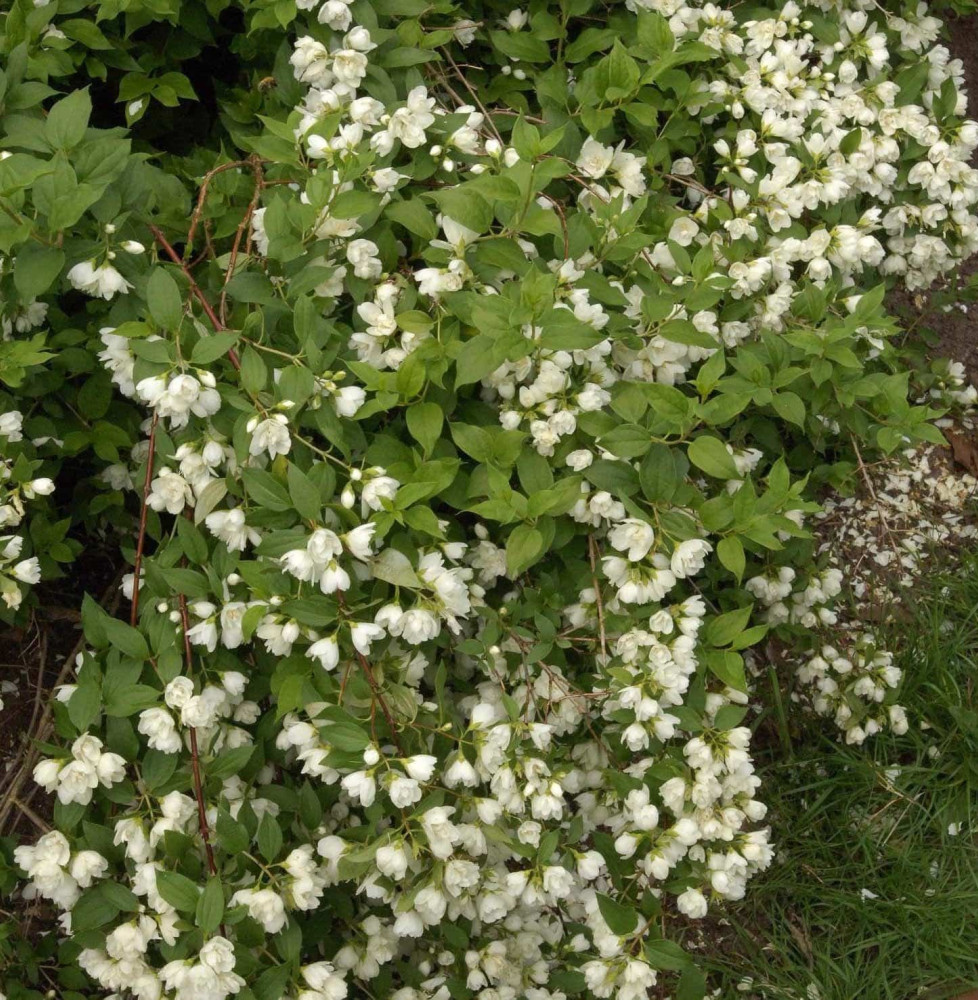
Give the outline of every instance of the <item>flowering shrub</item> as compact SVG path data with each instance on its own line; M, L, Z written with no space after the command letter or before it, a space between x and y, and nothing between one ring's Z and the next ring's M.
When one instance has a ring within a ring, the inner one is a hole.
M10 13L2 191L5 313L18 346L33 328L30 386L56 447L84 456L97 489L81 517L123 532L129 624L85 600L81 666L54 706L60 744L47 746L33 776L54 798L55 829L15 853L33 892L60 907L80 965L103 989L148 1000L386 997L646 997L661 973L681 973L680 996L702 996L705 983L670 929L740 895L773 855L751 762L744 652L768 636L813 642L843 581L811 557L812 485L846 477L855 445L890 452L916 441L936 441L943 396L917 405L882 302L887 279L921 289L978 246L976 124L965 120L959 73L923 4L889 15L872 2L783 4L768 10L663 0L506 6L291 0L239 2L241 79L221 94L220 147L153 157L116 125L93 127L91 96L77 89L50 105L44 79L98 63L95 29L115 54L138 25L170 17L179 38L187 8L58 1ZM893 693L853 685L832 712L845 730L865 733L902 717ZM66 67L60 53L82 20L92 53Z

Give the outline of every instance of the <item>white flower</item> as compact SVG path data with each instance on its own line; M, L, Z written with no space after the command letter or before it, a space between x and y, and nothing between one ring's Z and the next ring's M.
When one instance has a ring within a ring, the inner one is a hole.
M334 393L332 399L338 415L347 418L352 418L364 403L366 398L366 392L359 386L348 386L341 388Z
M673 222L668 235L668 239L684 247L688 246L692 243L699 231L699 226L691 217L683 216L678 218Z
M296 79L301 82L315 85L328 80L330 71L330 57L328 49L321 43L309 36L302 36L297 41L290 59Z
M378 870L383 874L395 880L400 880L406 875L408 868L408 858L403 848L398 844L385 844L378 848L375 859Z
M243 551L247 544L257 545L261 540L260 534L246 525L244 511L239 508L213 512L205 518L206 527L218 538L225 543L229 551Z
M174 515L180 514L186 506L191 506L195 503L192 487L181 475L168 468L161 468L159 475L151 482L151 491L147 498L148 505L154 510L167 512Z
M358 801L361 806L368 807L374 802L376 795L376 783L374 777L365 771L356 771L344 777L341 783L342 787L350 797Z
M391 781L388 790L392 803L399 808L406 808L421 800L422 793L418 783L413 778L396 775Z
M703 918L708 912L708 903L703 893L693 887L686 890L677 897L676 902L678 910L685 915L693 919Z
M371 542L376 530L376 525L371 523L361 525L342 536L347 549L355 558L365 561L372 557Z
M71 861L69 872L71 876L81 888L89 888L95 880L104 876L109 867L109 861L96 851L88 850L83 850L74 855Z
M398 139L409 149L420 148L426 141L425 131L434 121L434 116L431 112L435 105L435 99L428 97L427 90L423 85L410 90L405 106L396 110L391 117L387 130L394 139Z
M368 239L354 239L347 245L346 254L348 262L352 265L356 277L366 280L376 280L382 274L382 264L378 255L379 249L377 245Z
M266 451L271 460L277 456L288 454L291 447L291 438L288 426L288 418L281 414L276 415L262 420L254 427L249 448L250 454L255 457Z
M93 297L100 297L107 300L112 298L117 294L126 294L133 286L111 265L106 262L96 267L93 260L89 260L77 264L69 270L67 277L75 288Z
M576 163L578 170L587 177L594 179L600 179L611 166L614 156L614 149L604 146L596 140L589 137L584 143Z
M73 760L65 765L59 772L57 794L60 801L66 805L75 802L86 805L91 801L93 792L99 783L98 774L94 765L78 760Z
M673 552L670 563L671 571L679 580L696 574L704 567L706 557L712 550L712 546L704 540L698 539L690 539L680 543Z
M609 540L616 549L627 552L627 558L632 562L638 562L645 558L651 548L654 541L654 533L652 528L647 522L634 518L628 518L613 528L609 533Z
M174 719L165 708L151 708L141 711L137 728L139 732L147 737L149 747L164 753L178 753L182 748L182 742L177 731Z
M267 933L272 934L278 933L287 923L287 917L283 901L277 893L269 888L260 889L255 888L236 891L232 896L230 900L231 905L243 905L248 909L249 915L261 925Z
M301 973L303 978L310 988L326 1000L344 1000L348 992L348 987L341 974L328 962L318 962L302 968Z
M39 562L37 557L32 557L28 559L21 561L14 565L10 571L16 580L29 584L35 584L39 582L41 578L41 574Z
M407 772L411 778L421 782L426 782L430 780L437 762L437 758L431 755L421 754L404 760L404 765Z
M309 658L318 660L321 666L327 670L335 669L339 661L339 647L335 636L330 636L318 640L309 647L306 654Z
M368 655L373 642L384 637L384 629L373 623L358 623L351 623L351 639L356 650L363 655Z
M46 791L53 792L57 788L58 780L58 776L62 766L60 761L49 759L43 759L33 768L33 775L34 781Z

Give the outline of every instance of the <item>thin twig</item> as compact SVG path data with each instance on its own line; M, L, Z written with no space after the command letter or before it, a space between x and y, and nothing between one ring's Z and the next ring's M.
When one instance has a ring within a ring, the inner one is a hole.
M30 723L27 729L28 734L33 731L41 710L44 685L44 676L47 664L47 651L48 647L46 631L38 630L39 635L38 654L38 666L35 695Z
M219 306L219 313L222 324L226 324L226 310L228 285L234 274L241 241L245 231L249 226L254 213L257 208L263 184L263 178L260 158L253 154L247 161L254 173L255 182L252 196L247 209L238 226L235 235L220 295Z
M589 556L592 575L592 584L595 594L595 600L599 626L600 645L603 661L606 665L608 659L603 604L599 582L597 576L597 544L593 535L588 535L588 542Z
M566 260L570 257L569 250L569 236L566 215L563 207L559 200L548 194L544 193L543 197L550 201L557 213L561 224L563 241L563 259Z
M364 655L357 650L356 654L358 661L371 689L374 703L380 706L391 733L391 737L399 753L403 755L404 751L399 739L398 731L392 715L378 686L369 663ZM338 602L341 609L345 612L346 609L342 591L337 591Z
M196 297L215 330L220 333L227 329L216 314L200 288L186 264L174 249L158 227L150 225L150 230L157 241L170 259L180 267L190 284L191 290ZM236 351L230 347L226 355L235 369L240 369L240 361Z
M476 105L482 113L486 123L492 130L499 142L505 145L504 141L489 113L476 92L469 83L467 79L458 66L447 49L443 48L440 50L451 66L457 77L471 96Z
M130 621L130 625L135 627L137 623L141 566L147 526L148 506L148 498L151 488L154 466L155 444L155 436L158 420L158 411L154 410L151 423L149 438L149 448L142 495L138 537L134 563Z
M51 829L50 825L44 820L25 803L19 798L14 796L11 801L21 812L25 816L43 833L48 833Z
M218 166L209 171L203 177L195 209L193 213L186 241L185 255L189 255L197 229L200 222L210 183L214 176L231 169L247 167L249 163L245 160L236 160Z
M199 825L205 848L209 871L212 876L218 874L210 839L210 833L203 793L196 728L189 726L192 772L195 796L197 805ZM178 596L183 633L185 662L188 675L193 672L193 657L189 634L189 620L186 597L183 593Z

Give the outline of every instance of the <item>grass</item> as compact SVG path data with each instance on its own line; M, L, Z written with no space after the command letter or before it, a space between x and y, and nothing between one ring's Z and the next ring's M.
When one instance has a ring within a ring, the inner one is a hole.
M712 985L721 987L717 996L781 1000L901 1000L954 997L978 986L978 698L978 556L967 557L950 573L925 580L909 607L906 620L889 630L888 641L906 675L901 698L911 720L911 731L903 737L879 736L862 748L840 747L826 726L814 723L790 734L791 759L776 736L762 765L762 799L768 803L779 856L769 871L754 879L744 901L729 908L719 946L712 950ZM952 822L961 828L956 836L948 832Z

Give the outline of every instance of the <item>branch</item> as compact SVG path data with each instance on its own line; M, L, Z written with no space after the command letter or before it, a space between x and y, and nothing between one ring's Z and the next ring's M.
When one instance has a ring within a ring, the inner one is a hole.
M588 542L589 556L592 575L592 584L595 594L596 609L598 618L601 653L605 664L608 662L603 604L600 586L597 576L597 545L593 535L588 535Z
M366 657L357 650L356 655L369 685L375 702L380 706L391 732L391 737L399 753L403 756L405 752L400 742L397 728L390 710L383 697ZM345 612L346 609L342 591L337 591L338 602L341 609Z
M138 605L141 567L147 524L148 506L147 502L154 470L155 442L155 436L158 420L158 412L154 409L150 431L146 473L144 479L141 506L138 538L134 563L130 621L131 626L135 627L138 619Z
M246 167L250 164L245 160L236 160L217 166L204 175L200 189L196 206L191 218L191 222L186 241L187 252L191 249L198 225L199 225L207 195L210 182L214 176L231 169Z
M244 232L249 225L258 204L263 185L263 176L260 158L253 154L247 162L253 171L255 182L252 196L247 209L236 231L230 257L220 295L219 310L222 323L226 322L226 311L227 289L229 283L234 274L240 245ZM250 252L250 236L247 248Z
M149 227L155 239L170 259L180 267L190 284L191 290L198 300L216 332L222 332L226 330L226 326L222 323L207 300L183 259L178 255L172 246L158 227L151 225ZM240 369L240 361L235 350L231 347L227 353L228 358L235 370Z
M195 796L197 804L199 825L205 848L209 872L213 877L218 873L210 840L210 833L203 793L196 728L189 726L192 772ZM189 619L185 594L179 594L178 599L183 631L185 663L188 675L192 672L193 664L192 650L189 635Z

